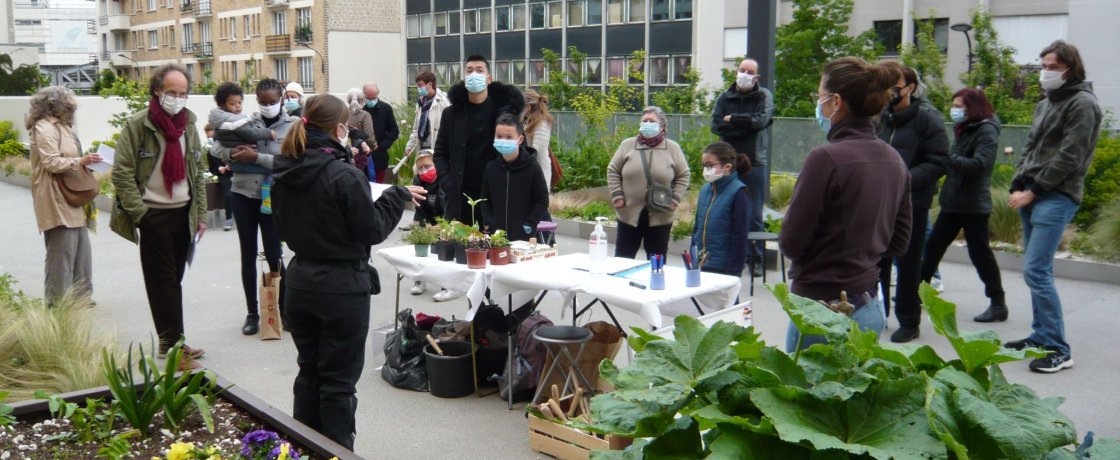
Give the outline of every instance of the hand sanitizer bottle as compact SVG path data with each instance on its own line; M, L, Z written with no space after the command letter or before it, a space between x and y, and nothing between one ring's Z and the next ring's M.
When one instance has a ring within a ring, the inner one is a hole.
M593 232L591 233L589 241L589 251L591 263L590 271L594 274L601 274L605 273L605 265L608 255L608 237L602 226L604 221L606 221L606 217L596 217L597 223Z

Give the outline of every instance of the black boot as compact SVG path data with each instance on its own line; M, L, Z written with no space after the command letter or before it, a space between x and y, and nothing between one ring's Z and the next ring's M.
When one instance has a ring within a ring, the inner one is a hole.
M256 335L259 331L259 326L260 318L258 314L249 314L246 318L245 322L241 330L244 335Z
M900 325L899 329L892 334L890 338L891 342L900 343L908 342L918 338L920 335L920 329L917 327L908 327Z
M996 322L1002 322L1007 320L1009 312L1006 305L996 304L993 303L986 311L981 314L974 317L974 321L983 323Z

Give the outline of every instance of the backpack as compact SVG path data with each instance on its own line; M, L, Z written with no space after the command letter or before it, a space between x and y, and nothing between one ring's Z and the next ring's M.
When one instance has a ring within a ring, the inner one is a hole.
M507 363L503 373L499 378L499 387L501 399L509 399L511 385L515 400L526 400L531 397L539 382L542 372L547 360L547 351L544 345L533 336L534 332L541 327L550 327L555 324L546 317L538 312L534 312L521 322L516 334L516 348L514 352L512 363ZM510 370L512 364L513 371Z

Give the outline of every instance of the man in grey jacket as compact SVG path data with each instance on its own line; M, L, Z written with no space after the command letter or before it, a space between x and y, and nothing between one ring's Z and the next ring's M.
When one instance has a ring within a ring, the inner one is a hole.
M1036 109L1026 145L1013 178L1009 206L1020 211L1024 236L1024 279L1031 292L1033 313L1032 334L1025 339L1009 342L1005 346L1016 350L1035 346L1051 352L1048 356L1033 360L1028 367L1035 372L1053 373L1073 366L1070 347L1066 339L1061 302L1054 284L1053 261L1065 229L1077 211L1083 195L1084 181L1097 142L1102 120L1102 115L1078 51L1073 45L1057 40L1041 52L1042 64L1040 83L1047 96Z

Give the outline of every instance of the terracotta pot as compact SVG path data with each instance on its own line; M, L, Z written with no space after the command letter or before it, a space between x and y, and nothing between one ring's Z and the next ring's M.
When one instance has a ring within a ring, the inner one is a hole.
M503 247L492 247L489 252L489 257L491 265L507 265L510 261L510 249L508 245Z
M488 251L487 249L465 249L468 269L481 269L486 267Z
M456 263L461 264L467 264L467 260L466 247L457 243L454 243L453 253Z
M425 245L417 244L414 247L416 257L420 257L424 258L428 257L429 251L429 245L423 244Z
M441 242L431 244L432 250L440 261L452 261L454 258L454 248L450 242L441 241Z

